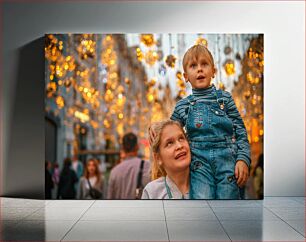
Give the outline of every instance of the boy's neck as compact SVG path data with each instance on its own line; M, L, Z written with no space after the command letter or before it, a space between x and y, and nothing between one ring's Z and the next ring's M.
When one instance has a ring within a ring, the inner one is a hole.
M197 95L202 95L200 96L206 95L210 95L212 91L213 84L211 85L210 86L206 88L196 89L192 89L192 94Z
M208 87L204 88L192 88L192 90L201 91L202 90L206 90L212 88L214 84L209 85Z

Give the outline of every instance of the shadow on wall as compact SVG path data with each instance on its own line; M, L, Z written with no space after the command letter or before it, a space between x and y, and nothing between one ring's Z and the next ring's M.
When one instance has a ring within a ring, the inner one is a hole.
M44 222L45 216L43 215L42 214L39 218L40 220L23 222L18 225L18 227L9 221L5 220L1 222L3 230L0 235L0 241L46 241L46 237L45 220ZM17 230L20 232L16 233L16 231ZM43 214L45 213L40 213Z
M11 124L9 132L9 144L6 163L6 170L2 171L6 178L2 195L8 197L17 197L39 199L44 199L44 162L45 156L44 152L45 148L44 121L44 36L22 47L18 50L19 54L15 84L15 97L11 99L13 102L11 113Z

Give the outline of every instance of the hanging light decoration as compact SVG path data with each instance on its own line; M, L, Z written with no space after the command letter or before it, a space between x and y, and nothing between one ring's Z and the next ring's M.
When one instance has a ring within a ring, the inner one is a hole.
M46 59L52 62L55 62L59 56L60 57L62 54L62 46L61 48L59 47L63 45L60 45L58 40L54 35L50 34L50 36L49 34L45 40L45 55Z
M138 61L142 62L140 61L142 61L144 56L143 53L139 47L136 47L136 54Z
M95 54L96 45L96 41L94 41L94 35L92 34L82 34L82 35L78 37L81 38L78 45L77 50L81 58L81 59L94 58L96 53Z
M47 91L46 89L47 97L49 98L53 97L55 94L57 90L57 86L56 82L49 82L47 85Z
M74 116L79 119L82 123L88 122L90 119L88 113L89 112L84 111L86 110L80 111L76 110L74 113Z
M114 100L114 95L110 89L108 89L105 94L104 98L107 103L112 102L113 98Z
M151 46L155 45L156 41L155 42L154 35L152 34L141 34L140 37L140 41L145 45L148 47L153 47Z
M177 78L182 80L183 79L183 75L181 71L177 71L176 76Z
M224 62L223 66L227 75L229 76L234 75L236 71L235 70L235 64L233 60L229 59L228 59Z
M66 79L64 83L65 87L68 88L69 88L74 81L72 77L67 79Z
M64 98L61 96L57 96L56 99L56 103L59 109L62 109L64 107L65 103Z
M176 95L180 98L183 98L186 94L186 88L185 83L183 79L183 76L181 71L178 71L176 74L177 79L176 84L177 82L178 91L178 95Z
M46 37L45 42L45 57L48 62L48 68L49 74L48 72L50 82L46 83L46 98L55 98L51 102L55 103L58 109L64 108L65 104L64 97L60 94L62 90L62 87L66 88L67 93L70 91L70 87L74 82L73 77L65 77L70 73L75 70L76 66L75 63L75 59L69 55L65 56L64 53L68 52L68 44L64 45L64 41L58 39L66 39L61 35L53 35L51 34Z
M205 45L203 46L208 47L208 42L205 38L201 37L198 37L196 41L196 45Z
M154 87L154 86L156 83L157 82L155 78L152 78L148 83L149 88L150 87Z
M131 82L132 81L128 78L125 78L124 80L127 85L130 86Z
M242 115L248 134L248 139L252 146L257 147L262 144L264 131L263 126L263 117L264 119L263 110L263 98L262 94L263 88L263 69L264 63L263 56L264 58L263 45L263 35L259 35L259 36L251 40L250 45L245 56L242 61L244 68L242 73L236 86L233 91L233 96L238 105L237 106L238 110Z
M145 57L145 62L151 66L153 66L156 62L158 60L158 56L157 52L150 50L146 52Z
M224 54L227 55L228 55L232 52L232 48L229 46L225 46L224 50Z
M108 119L104 119L103 124L105 127L106 128L110 128L111 126L111 124Z
M176 63L176 57L173 55L171 54L167 56L165 61L167 66L171 68L174 68Z
M172 36L173 35L169 34L169 38L170 54L165 58L165 62L168 67L173 68L175 67L176 59L177 59L172 53L173 46L172 45Z
M65 61L66 61L64 65L65 65L65 69L70 71L71 72L75 70L76 66L75 62L75 58L72 56L68 55L65 59Z
M218 89L225 90L225 86L223 82L222 81L218 81Z
M157 98L157 90L153 88L149 88L149 89L146 96L147 96L147 101L150 103L154 103L154 102Z
M162 105L159 101L155 101L157 102L154 102L154 104L152 108L152 111L151 122L155 122L159 121L163 119L162 111L163 111Z

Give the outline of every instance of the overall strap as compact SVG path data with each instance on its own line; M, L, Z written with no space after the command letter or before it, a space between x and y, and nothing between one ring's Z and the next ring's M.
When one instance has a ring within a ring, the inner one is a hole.
M218 91L213 84L213 88L216 95L217 101L219 105L221 110L225 110L226 112L226 107L224 101L223 93L222 90L218 89Z
M189 106L187 106L185 110L185 114L188 114L188 110L189 112L190 105L194 105L195 104L194 97L192 94L188 96L187 97L187 101L188 99Z
M194 98L192 94L188 96L187 95L187 99L189 103L189 104L193 105L194 103Z

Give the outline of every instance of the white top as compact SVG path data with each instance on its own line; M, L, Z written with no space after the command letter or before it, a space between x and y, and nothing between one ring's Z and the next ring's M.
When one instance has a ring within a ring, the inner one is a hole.
M97 177L95 176L92 177L91 178L90 176L89 181L91 185L91 187L94 187L96 183L97 179ZM88 182L86 184L86 188L89 189L90 189Z
M152 181L146 185L143 191L142 195L142 199L170 199L167 190L165 182L165 177L161 177L157 179ZM189 199L189 192L188 192L183 195L178 188L174 182L167 176L166 177L166 182L168 186L172 196L171 200L172 199Z

